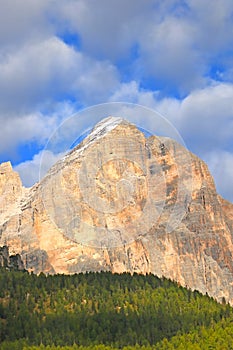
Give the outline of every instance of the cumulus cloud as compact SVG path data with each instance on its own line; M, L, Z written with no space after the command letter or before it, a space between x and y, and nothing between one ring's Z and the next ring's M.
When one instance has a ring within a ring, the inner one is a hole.
M185 93L195 87L204 84L203 74L204 70L202 59L200 53L196 51L192 45L192 35L193 29L188 21L172 17L166 18L162 23L158 24L150 23L143 31L143 36L140 41L141 55L137 64L144 65L146 76L151 76L158 80L161 83L169 84L169 89L173 89L177 87L180 92Z
M0 22L0 53L5 56L9 52L13 53L20 47L26 43L39 41L51 35L54 29L47 17L48 12L48 1L44 0L24 0L23 2L20 0L13 0L11 1L1 1Z
M46 124L43 116L39 113L37 114L31 114L16 118L12 119L8 119L6 118L2 124L0 135L1 133L0 154L7 153L11 153L17 146L23 142L28 142L38 140L43 144L50 131L54 126L54 119L50 118Z
M108 62L95 60L67 45L58 38L52 37L43 41L29 44L25 47L22 47L18 52L0 60L0 117L1 127L0 136L1 140L0 149L0 153L7 152L11 152L20 144L24 142L32 142L36 141L43 143L50 134L58 125L62 118L70 116L74 112L74 108L62 112L63 117L58 110L62 104L68 106L70 95L72 98L74 107L86 105L105 101L117 87L119 83L118 74L114 66Z
M22 109L40 104L44 104L49 100L56 99L63 95L67 95L71 93L78 98L82 99L82 103L89 102L92 95L93 103L95 99L101 100L106 98L116 86L118 82L116 69L110 63L96 61L75 50L56 37L52 37L44 41L24 47L17 53L0 62L0 91L1 93L0 106L3 110Z
M141 56L139 59L139 63L144 65L146 73L153 76L169 86L169 88L177 88L181 93L186 94L198 87L209 85L209 75L213 74L217 76L218 65L224 70L232 66L232 62L227 61L225 56L228 56L229 48L233 43L233 26L232 22L233 4L230 0L225 0L221 1L213 0L211 7L207 6L206 2L193 0L181 3L174 1L172 10L167 10L166 14L159 22L153 21L148 21L142 32L140 39L140 44ZM210 69L214 61L216 65L211 73Z
M140 88L139 84L135 81L134 80L127 83L123 83L119 85L118 90L117 88L111 96L110 95L109 101L114 102L120 102L122 101L144 105L148 107L154 107L155 105L155 101L157 93L155 90L155 92L150 90L140 89Z
M218 84L216 85L195 91L182 101L180 108L180 126L181 130L184 134L193 150L194 151L202 154L206 151L210 151L220 146L226 149L232 144L233 126L233 107L232 103L233 97L233 84Z
M221 193L224 198L229 200L229 201L233 202L233 185L232 187L233 179L233 169L233 153L228 152L220 150L216 150L205 155L204 158L207 163L208 163L209 167L210 170L214 177L216 184L217 189L219 193Z
M198 48L205 52L209 56L215 54L219 54L219 50L228 50L231 45L232 45L233 41L232 33L233 33L232 19L233 9L233 4L231 0L213 0L210 7L204 1L200 0L190 0L186 3L188 3L190 9L189 14L190 20L195 30L194 35L194 41L198 44Z
M76 33L81 39L82 50L92 56L111 60L116 66L119 61L131 56L131 78L136 76L140 79L147 77L153 78L156 85L178 90L184 95L190 92L193 88L208 85L209 65L216 61L217 65L232 67L232 60L224 62L223 57L228 54L228 49L233 43L233 26L232 22L233 4L231 0L213 0L211 7L201 0L190 0L182 2L174 0L164 1L123 1L106 0L102 1L102 6L89 0L71 1L61 2L57 10L60 25L66 30Z
M115 65L130 58L131 79L136 76L140 79L150 77L158 87L167 85L185 94L189 93L193 88L208 85L209 65L216 61L223 71L219 76L224 76L225 70L232 70L232 60L226 60L229 53L228 49L233 43L233 26L232 22L233 4L231 0L213 0L210 6L200 0L179 1L175 0L162 1L124 0L117 1L111 0L102 0L101 4L88 0L62 0L55 4L53 1L37 0L33 1L25 0L23 8L20 0L13 0L10 5L6 2L1 6L0 23L0 40L3 51L1 57L6 58L6 46L9 53L17 54L18 49L27 52L28 46L46 42L51 38L58 36L62 38L70 34L75 35L79 38L82 53L98 61L110 61ZM60 64L61 73L67 74L64 67L67 62L61 63L63 55L57 54L54 59L55 66ZM219 67L216 67L216 77Z
M151 0L146 1L140 0L135 1L131 0L126 1L122 0L117 1L111 0L102 0L101 5L97 2L89 0L71 1L61 1L59 6L56 8L57 14L57 23L65 29L76 33L81 37L82 49L90 55L102 58L107 58L114 61L123 56L128 54L128 51L135 42L139 32L142 28L143 22L151 12L155 2Z
M0 156L6 160L11 159L13 162L22 160L23 155L19 155L18 148L20 146L33 144L35 148L35 153L37 148L42 149L48 140L64 119L75 113L75 105L74 105L68 101L54 103L49 114L38 112L24 114L12 115L5 117L4 115L0 116L1 127L0 134L1 139L0 146ZM7 154L9 158L5 158Z

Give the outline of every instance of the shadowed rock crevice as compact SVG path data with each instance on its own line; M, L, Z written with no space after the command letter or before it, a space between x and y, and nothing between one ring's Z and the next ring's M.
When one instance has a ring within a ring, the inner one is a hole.
M9 250L7 246L2 246L4 247L0 247L0 267L16 270L24 270L25 268L22 260L20 255L19 254L13 255L9 255Z

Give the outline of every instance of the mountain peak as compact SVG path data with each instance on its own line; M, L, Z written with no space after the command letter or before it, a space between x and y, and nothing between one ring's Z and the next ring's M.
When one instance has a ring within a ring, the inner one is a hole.
M110 116L103 119L95 125L87 136L75 147L67 154L65 156L61 161L62 162L66 159L71 157L75 155L75 157L82 154L84 150L85 150L95 142L98 141L104 137L120 125L123 125L128 126L133 125L123 118L120 117Z
M114 128L120 124L128 124L130 123L123 118L122 117L110 116L103 119L95 125L92 131L92 133L94 132L98 132L102 131L106 132L110 131Z
M119 125L122 124L128 125L131 124L124 119L120 117L109 116L109 117L103 119L98 123L96 124L87 138L89 142L95 140L99 139L105 135L106 134L110 132L114 129Z
M208 294L221 302L223 295L233 306L233 244L232 240L233 228L233 205L225 202L217 195L213 180L205 163L175 142L161 137L145 137L144 132L131 123L119 117L111 116L100 121L83 141L52 167L47 176L23 198L17 178L1 174L0 199L2 213L0 219L0 244L9 246L10 254L20 254L27 270L37 273L72 273L88 271L99 271L151 273L169 278L189 287ZM10 165L3 165L4 170L8 169Z
M6 162L4 162L0 164L0 173L3 174L8 173L13 171L12 166L10 161Z

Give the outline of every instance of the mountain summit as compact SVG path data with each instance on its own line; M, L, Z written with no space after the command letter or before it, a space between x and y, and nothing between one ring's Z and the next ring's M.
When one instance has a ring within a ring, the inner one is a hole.
M173 279L182 285L206 293L220 301L224 298L233 305L233 205L220 197L216 192L214 182L205 163L176 142L168 138L153 136L148 137L134 125L121 118L109 117L97 124L85 139L52 167L42 181L29 189L23 188L19 176L13 170L9 162L0 164L0 246L8 246L11 255L20 254L26 269L38 273L71 273L89 271L99 271L151 273Z

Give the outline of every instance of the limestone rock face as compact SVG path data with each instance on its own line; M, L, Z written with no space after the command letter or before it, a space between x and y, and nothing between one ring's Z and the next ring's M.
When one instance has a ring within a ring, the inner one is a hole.
M19 254L9 256L9 250L7 246L2 246L4 247L0 247L0 267L17 270L24 270L24 266L20 256Z
M0 215L1 215L6 212L8 208L15 204L15 203L22 194L23 190L21 181L19 175L15 172L13 170L10 162L8 162L0 164Z
M0 198L1 202L0 245L8 245L11 254L20 254L24 263L25 268L36 273L71 273L89 271L99 271L151 273L170 278L185 286L206 293L220 301L223 297L233 305L233 205L220 197L216 192L214 182L205 163L176 142L166 138L153 136L148 138L135 126L120 118L109 117L97 125L86 139L52 167L44 179L38 184L27 190L23 188L18 176L13 172L9 163L0 165Z

